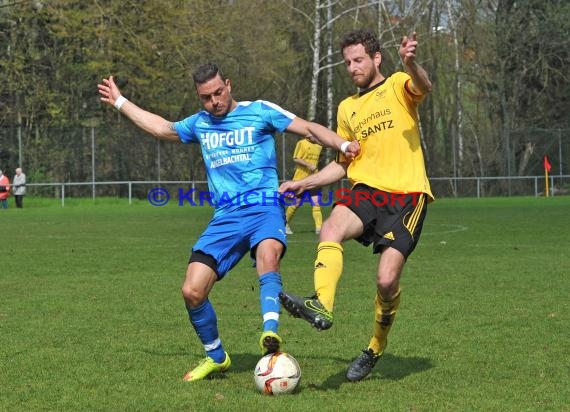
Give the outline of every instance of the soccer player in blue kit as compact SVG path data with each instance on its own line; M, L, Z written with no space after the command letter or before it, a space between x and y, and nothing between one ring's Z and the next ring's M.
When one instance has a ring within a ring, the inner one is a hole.
M346 142L333 132L319 124L302 119L274 104L263 100L237 102L231 95L231 83L215 64L209 63L198 67L193 74L194 85L204 110L177 122L172 122L139 107L122 96L112 76L102 81L98 86L101 101L113 106L140 128L158 139L175 142L200 144L203 159L205 163L209 188L215 208L212 219L192 249L182 289L182 293L191 323L206 352L206 357L183 377L186 382L203 379L214 373L226 371L232 362L224 349L218 331L216 313L208 297L215 282L222 279L241 259L248 251L255 262L260 288L260 301L263 329L259 342L263 354L279 351L282 340L278 333L280 305L278 296L282 286L279 264L286 248L285 221L284 208L278 194L278 180L274 133L287 131L304 137L309 135L320 144L342 151L347 157L352 158L359 153L359 144Z

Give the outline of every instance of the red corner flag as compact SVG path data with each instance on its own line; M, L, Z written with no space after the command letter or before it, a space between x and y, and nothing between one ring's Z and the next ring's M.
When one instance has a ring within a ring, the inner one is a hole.
M547 156L545 154L544 159L544 167L545 171L550 172L551 170L551 165L548 160Z

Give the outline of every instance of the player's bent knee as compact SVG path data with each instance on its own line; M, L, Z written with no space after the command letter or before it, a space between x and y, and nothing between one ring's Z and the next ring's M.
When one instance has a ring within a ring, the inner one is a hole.
M393 279L386 280L384 279L380 279L377 283L377 287L382 297L390 297L397 293L399 286L398 282Z
M207 298L202 291L183 285L182 289L181 289L183 297L187 307L193 308L198 306Z
M283 245L279 242L273 239L264 241L257 247L255 251L256 265L263 273L270 271L278 271L281 258L283 254Z

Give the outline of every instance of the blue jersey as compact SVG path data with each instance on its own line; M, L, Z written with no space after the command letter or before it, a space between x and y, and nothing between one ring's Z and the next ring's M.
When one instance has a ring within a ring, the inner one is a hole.
M277 163L274 136L275 131L283 132L294 119L295 115L270 102L260 100L253 102L239 102L236 108L223 117L216 117L205 111L199 112L181 121L173 123L182 143L199 143L206 168L208 183L216 213L235 209L237 207L256 202L261 204L267 196L276 196L278 185Z

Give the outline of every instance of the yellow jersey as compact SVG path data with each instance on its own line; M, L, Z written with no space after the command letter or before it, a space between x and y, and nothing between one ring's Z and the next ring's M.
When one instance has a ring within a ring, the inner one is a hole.
M374 87L347 98L339 104L337 118L337 134L349 141L358 140L362 152L348 164L347 175L352 185L361 183L377 189L392 193L427 193L430 201L434 199L427 176L419 134L417 107L424 97L413 94L409 89L410 76L404 72L396 72ZM340 152L337 161L346 161Z
M294 159L300 159L304 161L313 166L317 167L322 147L318 144L313 143L305 138L297 142L293 156ZM295 174L294 172L293 180L299 180L304 178L308 176L313 173L307 168L303 166L296 164Z

